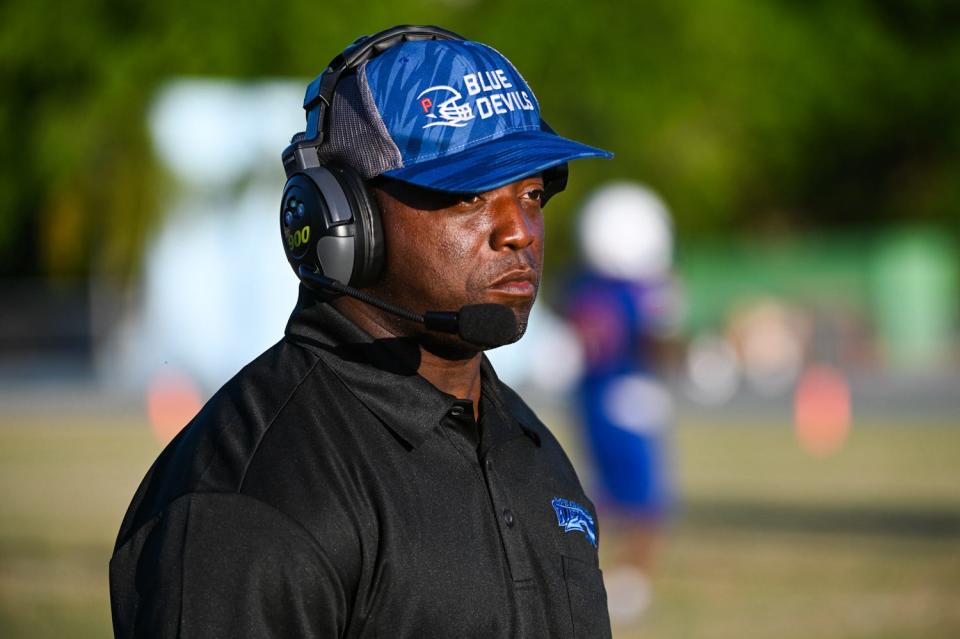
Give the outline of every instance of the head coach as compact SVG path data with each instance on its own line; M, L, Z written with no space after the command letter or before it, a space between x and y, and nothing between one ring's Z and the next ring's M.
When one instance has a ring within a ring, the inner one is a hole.
M567 161L610 154L560 137L543 122L535 95L512 64L494 49L436 27L397 27L356 41L306 89L307 127L282 154L288 179L281 201L280 222L285 254L301 280L300 295L282 340L229 380L162 453L141 484L122 524L109 569L112 609L116 637L459 637L607 637L611 633L599 564L597 515L559 443L516 394L498 380L482 350L520 339L539 286L543 258L544 204L565 186Z

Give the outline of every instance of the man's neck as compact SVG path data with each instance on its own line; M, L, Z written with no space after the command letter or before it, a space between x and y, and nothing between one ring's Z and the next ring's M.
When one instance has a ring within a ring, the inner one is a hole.
M479 421L479 404L481 392L481 373L480 368L481 354L477 353L470 359L451 360L440 357L421 347L421 359L418 373L440 390L461 399L468 399L473 402L474 418Z
M467 356L460 353L456 356L449 356L440 349L430 349L421 344L417 373L440 390L461 399L468 399L473 402L475 419L479 419L479 405L481 390L481 368L482 354L478 352ZM345 316L376 339L384 339L408 337L398 328L398 324L373 307L348 297L341 297L333 302L334 306Z

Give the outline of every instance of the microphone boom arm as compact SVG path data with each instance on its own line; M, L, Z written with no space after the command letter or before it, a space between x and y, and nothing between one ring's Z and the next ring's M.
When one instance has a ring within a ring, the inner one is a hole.
M509 343L518 338L516 323L513 313L507 308L496 304L477 304L465 306L459 311L427 311L422 315L382 300L341 282L311 270L304 265L300 265L298 272L302 280L306 283L313 284L327 291L349 296L387 312L416 323L423 324L429 330L459 335L464 340L481 346L494 347Z

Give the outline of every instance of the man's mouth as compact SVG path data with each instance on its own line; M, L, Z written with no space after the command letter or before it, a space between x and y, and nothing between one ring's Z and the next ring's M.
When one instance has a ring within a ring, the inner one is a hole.
M494 292L508 296L531 297L535 295L537 290L537 276L535 271L529 269L521 270L511 271L503 275L490 284L488 289Z

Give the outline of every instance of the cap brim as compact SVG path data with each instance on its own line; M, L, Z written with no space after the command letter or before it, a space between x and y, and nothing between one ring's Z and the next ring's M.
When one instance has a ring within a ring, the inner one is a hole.
M478 193L492 190L572 160L591 157L612 158L612 153L563 138L547 131L522 131L501 137L444 157L384 172L387 177L434 190L462 193Z

